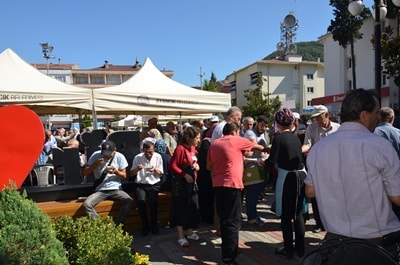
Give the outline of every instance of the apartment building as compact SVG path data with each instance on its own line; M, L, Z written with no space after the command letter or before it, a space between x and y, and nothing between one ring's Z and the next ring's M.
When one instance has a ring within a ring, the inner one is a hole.
M272 98L278 96L283 106L291 109L302 114L311 110L313 98L323 97L325 95L324 82L324 63L319 60L314 62L312 61L303 61L302 56L294 54L295 55L288 55L282 60L275 59L273 60L265 60L257 61L228 75L226 79L231 85L231 92L232 104L241 107L249 104L244 96L246 90L250 89L255 89L257 85L258 73L262 74L262 91L267 94Z
M371 41L374 33L374 19L371 17L364 21L363 25L360 31L363 34L363 38L355 41L354 46L355 59L353 63L351 56L350 44L345 49L332 39L332 34L328 33L320 38L319 42L324 45L325 75L325 97L317 97L312 100L313 105L320 104L324 104L333 112L340 112L341 103L346 93L353 88L353 82L356 82L356 88L375 89L375 55L373 42ZM381 80L381 102L382 106L388 106L399 111L400 101L400 95L399 88L394 84L393 80L382 73ZM396 29L395 20L385 19L381 26L383 30L389 23ZM355 80L353 80L352 71L355 67Z

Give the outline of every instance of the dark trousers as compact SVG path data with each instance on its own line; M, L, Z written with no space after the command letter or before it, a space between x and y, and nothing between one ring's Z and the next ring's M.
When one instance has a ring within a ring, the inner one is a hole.
M313 217L316 223L316 227L319 228L324 231L325 230L321 220L319 212L317 203L316 198L311 198L311 201L313 213Z
M157 227L157 221L158 199L158 194L160 186L159 184L152 185L146 184L135 184L135 196L138 208L139 215L142 221L143 229L153 228ZM150 224L148 220L148 215L146 205L146 197L148 198L150 210Z
M222 253L222 261L225 263L230 263L234 261L238 253L239 233L241 226L241 218L242 206L241 201L242 195L242 191L239 189L220 187L214 188L214 192L216 200L216 208L218 216L220 220L220 228L222 243L221 247Z
M297 178L294 173L289 173L285 181L283 189L282 204L281 226L284 242L284 247L287 252L293 253L294 248L299 255L304 254L304 242L305 228L303 216L302 214L303 202L305 195L305 187L303 184L300 188L299 183ZM295 240L295 248L293 245L293 228L294 226Z

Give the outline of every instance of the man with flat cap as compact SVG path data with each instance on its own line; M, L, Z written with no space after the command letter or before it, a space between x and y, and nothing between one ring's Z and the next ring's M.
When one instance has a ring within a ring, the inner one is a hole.
M336 131L340 126L340 124L331 121L329 117L329 112L327 107L323 105L316 105L310 118L314 121L306 128L304 142L302 148L302 152L305 156L314 145L320 140L332 133ZM316 226L313 230L314 233L318 233L325 230L322 223L320 218L319 213L317 202L315 198L311 199L313 214L313 216L316 222Z

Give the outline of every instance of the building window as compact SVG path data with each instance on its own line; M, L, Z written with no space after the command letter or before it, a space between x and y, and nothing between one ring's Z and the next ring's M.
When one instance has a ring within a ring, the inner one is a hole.
M311 100L307 100L307 106L312 106L312 101Z
M348 82L348 90L352 90L352 82L350 79Z
M66 81L66 77L64 76L56 75L53 77L57 80L65 83Z
M102 76L91 76L91 84L105 84L104 79L104 77Z
M122 78L122 83L126 81L132 77L132 76L123 75Z
M252 73L250 76L250 80L251 78L250 83L251 85L256 84L258 80L259 74L259 72L254 72L256 73Z
M313 74L307 74L307 80L313 80Z
M307 93L314 93L314 87L307 87Z
M382 84L383 86L387 84L387 75L382 75Z
M231 83L230 81L230 91L232 91L236 90L236 81L232 81Z
M107 84L120 84L120 77L118 76L112 75L114 76L107 75Z
M88 77L86 76L76 76L75 79L75 84L88 84Z
M348 60L348 68L352 68L352 60L350 57Z

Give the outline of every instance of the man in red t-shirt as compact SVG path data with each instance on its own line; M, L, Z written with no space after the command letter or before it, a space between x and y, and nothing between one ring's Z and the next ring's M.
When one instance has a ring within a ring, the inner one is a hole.
M256 144L247 139L239 136L240 128L238 124L229 121L223 128L223 137L215 140L211 145L208 152L207 161L207 169L212 172L212 183L216 200L217 213L220 219L220 224L222 243L221 249L222 251L222 260L224 264L231 264L235 261L238 251L239 232L241 223L242 202L241 195L244 187L242 179L244 170L243 165L243 156L244 152L254 150L266 152L264 146Z

